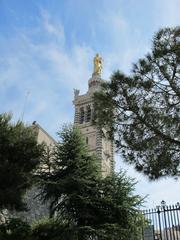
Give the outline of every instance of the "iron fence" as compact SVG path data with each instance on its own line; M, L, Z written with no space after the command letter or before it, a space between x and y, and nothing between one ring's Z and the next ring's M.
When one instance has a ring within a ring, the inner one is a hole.
M149 226L152 226L153 230L154 239L157 240L180 240L180 204L178 203L174 205L168 206L166 205L165 201L162 201L160 206L157 206L156 208L142 211L147 221ZM146 240L145 236L143 240Z

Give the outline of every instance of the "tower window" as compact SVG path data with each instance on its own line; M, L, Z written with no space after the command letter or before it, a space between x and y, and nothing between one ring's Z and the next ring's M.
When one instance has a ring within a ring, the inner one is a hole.
M80 123L82 124L84 121L85 114L84 113L84 108L82 108L84 107L80 108Z
M86 121L89 122L91 119L91 108L89 104L86 109L86 115L87 113L86 117Z
M88 144L88 137L86 137L86 144Z

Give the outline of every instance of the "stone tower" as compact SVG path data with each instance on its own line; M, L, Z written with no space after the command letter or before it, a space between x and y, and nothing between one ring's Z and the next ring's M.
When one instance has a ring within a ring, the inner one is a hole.
M97 53L94 59L94 70L92 76L88 82L88 90L86 94L80 95L80 91L76 89L74 91L74 100L73 102L75 107L75 111L74 124L78 126L80 129L90 150L90 153L96 153L99 159L102 173L103 178L104 177L111 174L114 168L113 145L112 141L111 141L105 137L106 133L106 129L102 129L104 133L102 137L101 131L100 131L92 124L93 110L94 106L93 101L93 96L94 92L100 90L101 84L104 80L101 79L102 59Z

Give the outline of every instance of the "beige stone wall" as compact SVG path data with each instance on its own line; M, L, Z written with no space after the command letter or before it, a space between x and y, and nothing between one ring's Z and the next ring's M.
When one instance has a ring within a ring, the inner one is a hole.
M40 128L39 129L37 138L39 143L43 143L43 142L47 144L49 146L51 146L55 144L55 140L51 137L45 132Z
M37 135L37 140L39 144L44 143L48 146L51 147L51 146L53 147L56 143L56 141L42 128L39 124L35 123L32 126Z
M97 126L92 125L93 109L93 96L94 92L100 89L100 85L102 81L101 79L97 78L97 76L92 76L92 77L89 81L89 89L86 94L80 95L79 94L79 90L74 91L76 92L76 93L74 97L75 114L74 121L75 125L79 127L83 135L85 140L89 147L90 153L95 153L98 157L100 161L102 173L103 178L104 177L111 174L113 172L114 168L113 146L113 145L112 141L108 140L106 136L105 137L101 136L101 134L96 127ZM86 119L86 112L87 106L91 106L92 113L91 118L91 120L87 122ZM84 114L85 116L83 121L81 121L81 111L82 107L84 110Z
M82 133L87 144L89 148L90 152L95 153L96 153L96 138L97 134L96 132L96 128L92 126L89 124L83 124L83 126L80 125L82 124L77 124L77 126L81 129L81 133Z

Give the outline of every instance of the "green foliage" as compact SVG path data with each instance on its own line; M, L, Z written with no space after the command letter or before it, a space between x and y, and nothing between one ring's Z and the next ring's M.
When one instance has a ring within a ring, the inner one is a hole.
M96 202L96 220L94 223L94 230L95 228L97 233L98 239L123 239L123 240L127 239L131 239L132 235L134 240L138 239L141 227L142 227L143 223L141 220L142 216L138 209L142 202L142 200L139 195L134 195L134 189L135 183L133 179L126 177L126 175L123 171L118 174L115 174L106 178L101 180L100 191L101 195L98 198ZM138 235L138 237L135 236Z
M71 220L77 222L81 222L81 217L89 219L92 214L85 212L89 210L86 206L90 206L93 204L89 198L89 194L93 196L96 192L96 181L99 176L99 168L97 164L98 160L94 156L90 156L86 145L82 137L80 131L76 128L72 126L69 127L65 127L59 134L61 141L57 145L54 154L54 158L51 159L52 163L51 168L51 172L45 172L41 174L42 193L45 200L51 200L51 210L52 216L56 210L56 212L60 212L60 215L66 219Z
M106 127L109 131L109 136L114 139L118 150L120 151L124 159L129 163L134 164L135 168L146 175L151 179L156 179L165 176L171 176L178 177L180 173L179 170L180 128L180 45L180 27L174 28L166 28L159 31L154 37L152 51L144 58L139 60L138 64L134 64L131 76L127 76L119 71L115 72L112 77L110 82L103 84L102 88L102 92L95 94L95 121L101 128Z
M6 208L9 209L23 210L24 206L22 199L24 194L28 188L32 185L33 172L38 165L42 151L42 146L37 144L36 137L31 127L27 127L20 121L14 124L11 121L11 116L7 114L1 114L0 117L0 209Z
M48 222L38 227L39 234L44 236L45 231L50 240L55 238L57 233L52 230L55 226L59 229L57 235L65 238L63 239L96 239L100 240L111 239L127 239L138 232L139 220L139 212L137 209L141 203L141 198L133 194L134 188L134 183L132 179L127 178L123 172L117 175L110 176L104 179L101 176L99 170L98 159L94 156L89 155L88 150L80 131L75 127L72 126L63 128L59 135L61 140L57 145L51 157L51 161L43 161L46 162L51 162L51 171L43 171L40 173L42 194L44 201L50 200L51 204L51 215L58 220ZM52 236L53 231L55 235Z
M48 218L50 219L44 219L36 223L32 228L32 239L35 240L50 240L48 239L55 240L61 240L72 239L70 240L76 239L75 236L75 232L71 226L64 222L58 219L52 218Z
M20 219L16 218L11 218L13 219L9 219L7 222L0 225L0 239L3 240L30 240L31 234L31 229L29 225L25 222Z

